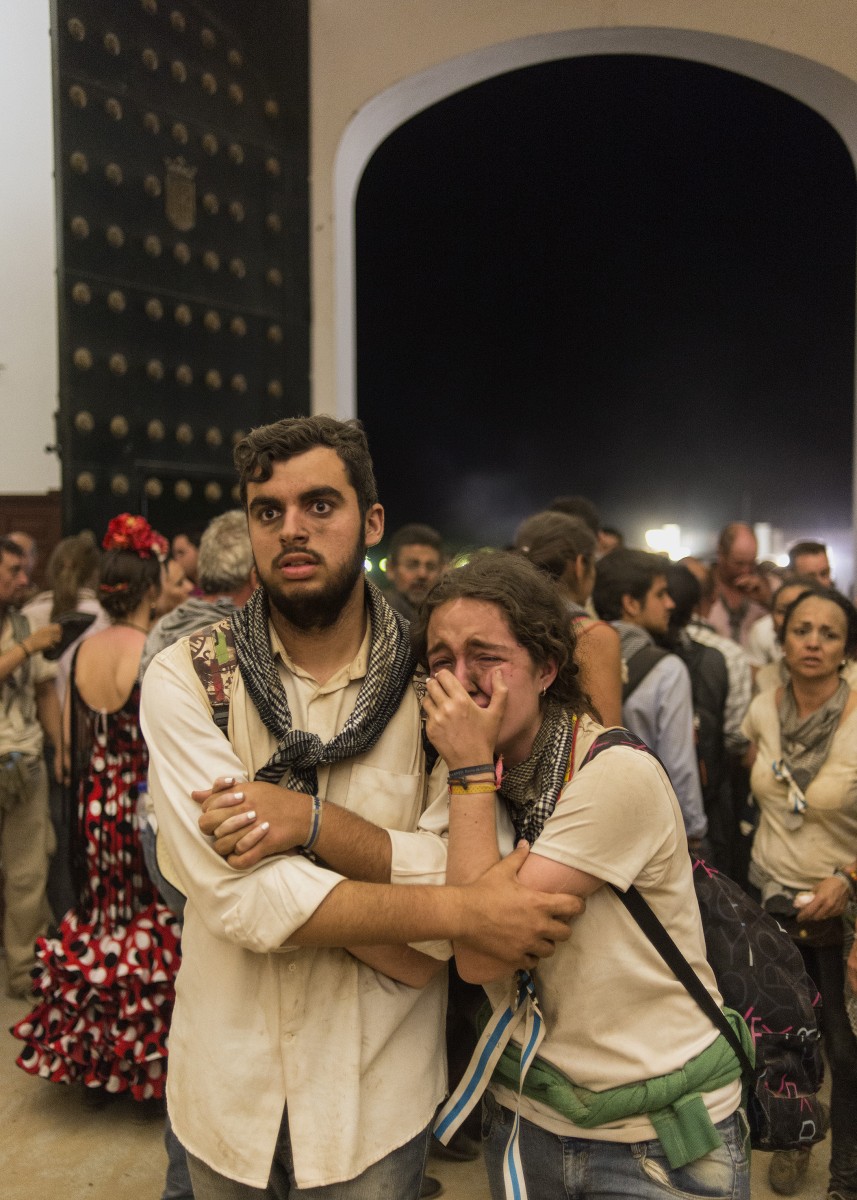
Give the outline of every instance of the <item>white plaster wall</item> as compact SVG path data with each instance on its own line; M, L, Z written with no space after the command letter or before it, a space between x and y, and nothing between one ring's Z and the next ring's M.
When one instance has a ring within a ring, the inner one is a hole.
M59 460L43 451L46 444L55 442L54 413L57 407L58 378L57 347L55 202L54 195L50 17L48 0L0 0L0 270L0 493L40 493L60 487Z

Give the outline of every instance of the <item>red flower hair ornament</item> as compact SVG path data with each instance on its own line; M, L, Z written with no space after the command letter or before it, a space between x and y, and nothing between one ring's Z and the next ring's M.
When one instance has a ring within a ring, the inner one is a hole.
M166 557L169 549L168 543L162 535L153 529L143 516L123 513L111 519L101 546L106 550L128 550L143 558L155 557L161 560Z

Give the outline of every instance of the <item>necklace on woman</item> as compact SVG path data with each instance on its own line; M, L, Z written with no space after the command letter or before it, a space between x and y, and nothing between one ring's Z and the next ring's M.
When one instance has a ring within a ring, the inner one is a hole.
M113 625L120 625L132 628L142 633L147 636L149 631L147 628L128 620L115 620Z

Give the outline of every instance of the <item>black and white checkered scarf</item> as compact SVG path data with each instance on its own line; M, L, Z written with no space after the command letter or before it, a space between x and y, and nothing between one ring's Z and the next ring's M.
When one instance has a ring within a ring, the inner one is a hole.
M265 591L258 587L244 607L230 617L240 673L248 693L263 722L278 744L276 752L256 774L255 779L311 794L317 790L317 767L352 758L373 748L396 711L415 673L407 620L391 609L378 589L368 578L365 582L371 637L368 667L352 712L338 734L325 745L316 734L293 729L290 708L273 653L269 633L269 607Z
M510 769L503 776L500 793L507 806L518 839L525 838L532 846L553 811L564 783L573 741L574 724L569 714L561 705L548 698L546 702L543 719L529 756L525 761Z

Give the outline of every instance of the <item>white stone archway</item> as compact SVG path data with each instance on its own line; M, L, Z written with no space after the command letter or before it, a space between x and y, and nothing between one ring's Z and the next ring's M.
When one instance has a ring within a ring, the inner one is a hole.
M555 60L596 55L649 55L697 62L743 75L786 93L822 116L840 135L857 170L857 82L816 61L743 39L680 29L631 27L565 31L533 36L481 48L414 75L379 94L358 111L345 130L337 151L334 179L335 269L334 339L336 364L336 415L343 419L356 415L355 199L363 172L379 145L400 125L445 98L468 87L513 70ZM852 489L853 535L857 540L857 420L855 416L852 456ZM857 365L855 361L855 398L857 394ZM857 567L857 544L853 560Z

